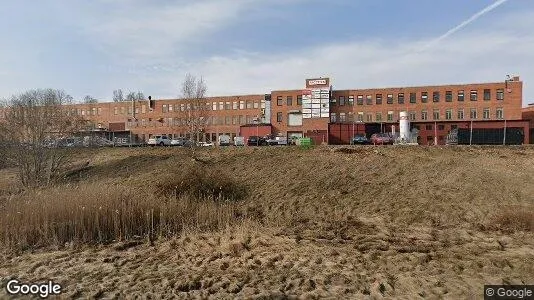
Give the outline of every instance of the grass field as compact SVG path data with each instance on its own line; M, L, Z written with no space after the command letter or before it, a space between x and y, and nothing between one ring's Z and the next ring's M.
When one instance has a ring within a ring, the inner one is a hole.
M320 147L309 150L285 147L202 149L193 158L187 150L174 148L96 149L79 151L60 182L53 187L21 192L17 190L14 169L0 169L0 281L3 286L9 278L18 278L27 282L53 280L63 285L66 297L81 298L131 298L136 295L148 298L280 299L295 298L339 298L464 299L481 298L483 284L534 284L534 147L371 147ZM7 297L2 287L0 298Z

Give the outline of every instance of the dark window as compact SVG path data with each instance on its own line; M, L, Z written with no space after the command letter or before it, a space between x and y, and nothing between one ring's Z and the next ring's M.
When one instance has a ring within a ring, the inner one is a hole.
M345 104L345 98L344 96L340 96L339 99L339 104L340 106L344 106Z
M287 101L287 105L289 106L292 106L292 96L287 96L286 101Z
M433 128L433 126L431 125L426 125L426 130L432 130Z
M473 101L477 101L478 99L478 92L475 90L471 90L470 93L470 100Z
M444 130L445 128L445 126L443 125L438 125L438 130Z
M433 120L439 120L440 118L440 114L439 109L435 109L433 112Z
M357 105L363 105L363 95L358 95L357 98Z
M354 104L354 96L349 96L348 99L348 104L349 106L353 106Z
M433 102L439 102L440 98L440 92L436 91L434 91L433 94Z
M427 103L428 101L428 92L422 92L421 98L421 102L423 103Z
M297 98L297 105L302 105L302 95L298 95Z
M452 102L453 97L452 92L453 91L446 91L446 99L445 97L446 102Z
M372 105L372 97L371 95L367 95L366 98L366 104L368 105Z
M382 104L382 94L376 94L376 104L378 105Z
M416 93L410 93L410 103L416 103Z
M458 93L458 101L464 101L465 99L464 90L459 90Z
M497 100L504 100L504 89L497 89L497 94L496 92L497 98Z
M484 89L484 100L487 101L491 100L491 90L489 89Z
M277 99L277 106L282 106L283 104L283 98L282 96L278 96Z
M387 104L393 104L393 100L394 100L393 98L393 94L388 94L387 97Z
M282 122L283 116L282 112L278 112L277 115L277 122Z
M404 104L404 98L405 100L404 96L404 93L399 93L398 96L398 104Z
M458 127L459 126L454 124L452 125L451 126L451 130L457 129Z

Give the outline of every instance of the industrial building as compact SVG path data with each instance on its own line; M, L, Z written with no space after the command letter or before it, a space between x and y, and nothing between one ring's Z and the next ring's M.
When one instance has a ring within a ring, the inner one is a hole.
M370 133L391 131L398 127L400 112L406 112L410 122L410 126L419 130L418 143L423 144L444 144L447 134L454 128L516 128L524 134L524 144L533 141L529 130L534 127L534 107L522 108L523 94L523 83L518 76L509 76L501 82L409 87L336 90L329 78L306 79L302 89L273 91L268 94L211 97L204 99L206 114L201 139L205 141L215 141L218 135L243 136L274 134L289 137L311 137L314 143L348 144L351 137L358 133ZM150 100L71 105L69 111L90 121L96 130L111 132L123 137L132 136L144 142L152 135L165 134L173 137L187 135L187 117L191 106L185 99L155 99Z

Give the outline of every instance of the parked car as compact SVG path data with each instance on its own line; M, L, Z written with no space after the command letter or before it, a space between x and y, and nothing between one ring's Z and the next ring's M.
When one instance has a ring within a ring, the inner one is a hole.
M273 135L268 135L264 137L265 141L267 145L277 145L278 143L278 141L277 141L275 136Z
M214 145L214 143L210 142L198 142L198 146L203 147L213 147Z
M191 141L184 137L177 137L171 140L171 146L189 146L193 143Z
M218 142L219 146L228 146L230 145L231 137L228 135L220 135L218 138Z
M234 145L237 146L245 146L245 141L244 137L239 136L235 136L237 137L234 137Z
M147 144L151 146L169 146L171 145L171 141L167 136L163 135L155 135L157 136L153 136L148 140Z
M365 145L370 143L366 136L362 134L357 134L359 135L356 135L352 138L351 143L353 145Z
M372 135L370 140L372 144L381 144L379 145L393 144L394 142L394 140L389 134L385 133L376 133Z
M265 138L256 136L250 136L247 140L247 145L250 146L263 146L267 145L267 140L266 142Z

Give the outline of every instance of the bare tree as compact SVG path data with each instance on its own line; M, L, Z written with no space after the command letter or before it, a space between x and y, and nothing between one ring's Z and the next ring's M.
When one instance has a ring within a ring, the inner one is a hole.
M116 102L123 102L124 100L123 92L122 89L118 89L113 91L113 101Z
M188 73L185 78L184 82L182 84L182 96L181 98L186 107L187 132L192 140L193 147L197 145L200 141L205 129L207 123L209 111L208 107L208 103L206 99L207 86L202 77L198 79L194 76Z
M69 150L57 147L61 140L75 132L82 126L83 120L71 113L69 107L64 105L73 102L72 97L60 90L46 89L44 90L31 90L19 95L11 97L6 103L3 112L4 118L0 120L0 138L4 145L4 154L10 164L18 167L18 175L22 185L28 187L50 184L52 179L56 176L67 161Z
M145 98L144 94L140 91L136 92L129 92L127 95L125 100L128 101L140 100L144 100Z
M98 103L98 100L89 95L86 95L83 100L84 100L85 105L86 104L93 104Z

